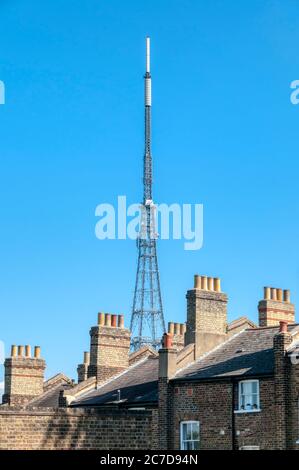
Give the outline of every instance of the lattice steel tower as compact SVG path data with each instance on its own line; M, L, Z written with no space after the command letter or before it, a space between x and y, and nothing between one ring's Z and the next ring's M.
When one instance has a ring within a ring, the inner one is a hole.
M137 350L144 345L149 345L155 348L160 347L162 335L165 331L165 323L163 313L158 265L157 258L156 245L157 236L155 226L155 207L152 196L152 167L151 144L151 85L150 62L150 38L146 37L146 72L144 77L145 83L145 145L143 175L143 183L144 191L141 215L140 232L137 240L138 250L138 263L130 329L131 327L132 337L131 345L133 350Z

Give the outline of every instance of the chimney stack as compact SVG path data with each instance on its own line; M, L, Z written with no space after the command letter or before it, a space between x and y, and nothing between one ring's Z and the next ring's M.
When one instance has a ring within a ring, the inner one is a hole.
M219 278L195 275L194 278L194 288L188 291L186 296L187 300L187 321L185 339L185 345L195 343L196 358L212 349L227 338L226 330L227 324L227 295L221 292L221 283Z
M100 383L119 373L128 368L129 364L130 336L130 331L124 327L124 315L98 313L98 325L91 328L90 333L91 338L90 355L90 360L87 369L87 378L96 376L98 383ZM82 371L83 367L79 370Z
M85 351L84 354L84 358L83 363L78 365L77 369L78 377L78 383L79 383L87 379L88 375L88 369L90 362L90 353Z
M164 333L162 341L162 347L159 351L159 379L165 379L169 380L175 375L176 369L176 364L177 350L173 346L173 338L172 334L168 333Z
M29 345L23 346L22 345L18 346L12 345L11 350L11 357L5 359L4 365L5 371L5 389L2 402L11 405L24 405L32 399L42 394L43 390L45 364L44 360L40 358L40 347L35 346L35 353L34 357L31 357L31 348Z
M173 339L173 347L179 351L184 348L185 340L186 324L184 323L179 323L169 322L168 325L168 333L172 335Z
M277 288L264 287L264 299L260 301L258 305L259 315L259 327L278 326L281 321L285 322L290 324L295 323L295 307L290 301L290 291Z

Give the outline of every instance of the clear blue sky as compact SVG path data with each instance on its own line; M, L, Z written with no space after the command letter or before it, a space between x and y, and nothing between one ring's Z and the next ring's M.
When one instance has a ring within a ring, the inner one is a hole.
M229 294L229 319L245 314L255 321L264 284L291 289L293 301L298 301L299 260L298 251L298 151L299 107L290 103L290 82L299 78L299 8L297 0L254 0L238 2L234 0L163 0L141 1L61 0L42 2L35 0L2 0L0 7L0 78L6 84L6 104L0 107L0 190L1 212L0 250L0 338L7 344L40 344L48 366L48 375L62 371L76 378L75 369L89 343L89 327L95 323L98 311L124 313L128 324L136 270L136 247L133 241L100 241L95 238L95 207L102 202L115 202L118 195L127 195L129 202L138 202L142 195L144 37L149 34L152 40L153 114L153 147L155 179L154 195L156 202L204 203L204 248L196 252L186 252L181 241L159 241L159 262L166 320L185 321L185 291L193 285L193 273L222 277L223 290Z

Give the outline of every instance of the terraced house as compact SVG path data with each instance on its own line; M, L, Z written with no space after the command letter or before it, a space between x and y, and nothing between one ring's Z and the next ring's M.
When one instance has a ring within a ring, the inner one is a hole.
M12 346L11 355L5 362L5 392L0 410L0 449L155 449L299 449L299 326L295 322L295 309L288 290L265 288L264 297L258 304L259 326L244 317L227 324L227 295L221 291L220 279L195 275L194 287L187 292L187 316L185 324L170 323L163 339L163 347L157 352L148 347L144 347L130 354L130 331L124 327L124 316L99 313L97 325L90 329L90 351L84 353L84 362L78 365L78 384L61 373L44 382L45 361L40 357L40 348L36 347L32 358L29 346Z

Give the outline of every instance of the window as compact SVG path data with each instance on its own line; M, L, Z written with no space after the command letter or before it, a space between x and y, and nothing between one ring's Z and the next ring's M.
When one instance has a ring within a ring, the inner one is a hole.
M248 380L239 382L239 411L259 411L260 407L259 394L259 380Z
M184 421L186 422L181 422L180 426L181 446L181 450L195 450L199 449L199 433L200 425L198 421Z

